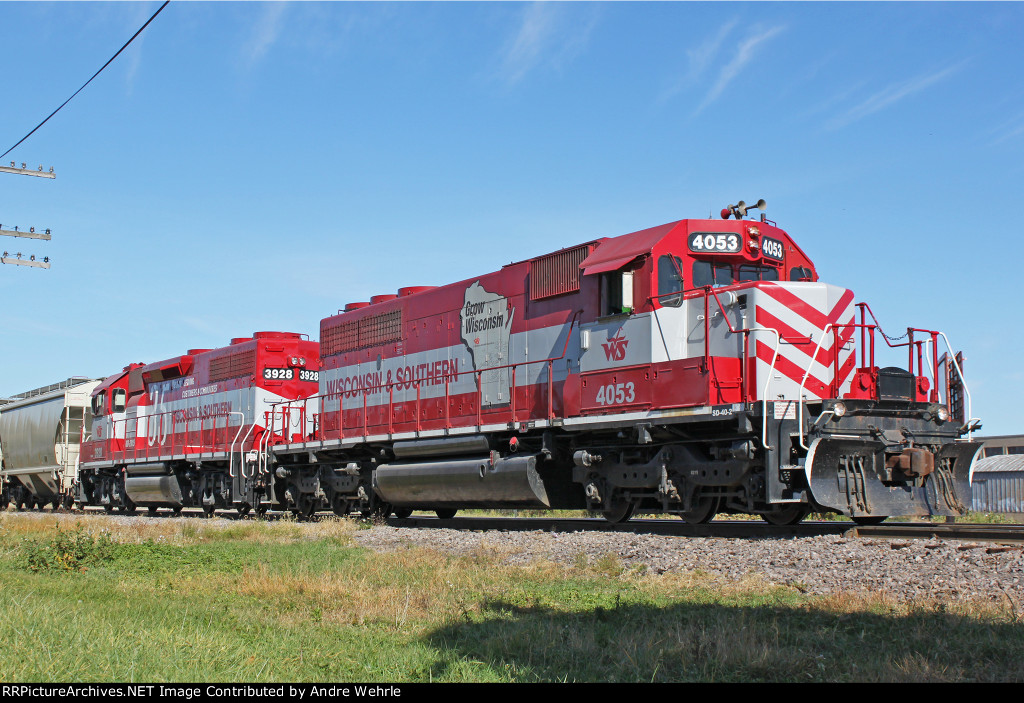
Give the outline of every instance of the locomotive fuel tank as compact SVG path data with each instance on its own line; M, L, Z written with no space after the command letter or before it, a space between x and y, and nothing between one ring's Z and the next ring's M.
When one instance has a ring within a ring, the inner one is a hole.
M428 461L397 462L379 466L375 472L374 489L387 502L394 506L416 508L457 507L551 508L551 504L537 467L538 457L533 455L499 458L493 454L469 458Z

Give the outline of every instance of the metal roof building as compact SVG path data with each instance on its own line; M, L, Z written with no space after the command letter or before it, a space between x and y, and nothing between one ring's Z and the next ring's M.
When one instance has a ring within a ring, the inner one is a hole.
M975 465L972 482L972 510L980 512L992 512L1024 514L1024 455L1009 454L989 456L978 459Z

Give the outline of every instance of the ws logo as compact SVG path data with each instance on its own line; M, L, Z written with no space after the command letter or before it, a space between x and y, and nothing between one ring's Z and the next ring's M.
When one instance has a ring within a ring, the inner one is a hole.
M608 338L607 342L601 344L604 350L608 361L621 361L625 358L628 341L623 335L620 329L615 336Z

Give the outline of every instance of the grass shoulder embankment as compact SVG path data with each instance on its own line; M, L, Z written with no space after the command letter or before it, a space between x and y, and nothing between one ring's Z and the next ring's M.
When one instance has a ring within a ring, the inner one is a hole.
M881 596L812 597L753 578L730 584L704 573L657 575L623 569L614 555L566 568L539 562L527 567L507 565L499 549L483 548L471 556L455 557L416 547L378 555L352 545L357 523L330 519L313 524L171 520L132 524L90 515L56 526L54 517L0 514L0 681L628 681L1024 680L1024 624L1012 608L984 603L900 605Z

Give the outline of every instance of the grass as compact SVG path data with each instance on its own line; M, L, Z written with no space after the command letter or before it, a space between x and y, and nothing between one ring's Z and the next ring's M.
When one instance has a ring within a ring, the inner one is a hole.
M379 556L353 545L356 523L333 519L305 526L287 522L208 523L197 520L168 520L130 526L99 515L56 523L53 516L0 514L0 681L354 681L377 682L462 681L1024 681L1024 623L1009 603L899 603L882 595L810 597L793 588L772 587L753 577L730 583L703 572L658 575L625 568L614 554L580 559L571 568L540 562L525 567L507 565L499 549L483 547L467 557L454 557L414 547Z

